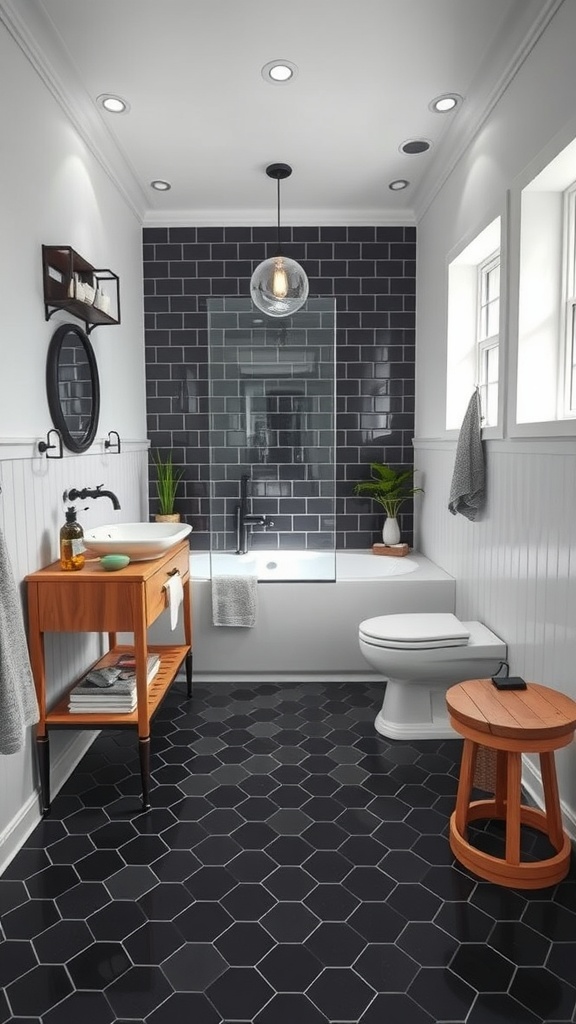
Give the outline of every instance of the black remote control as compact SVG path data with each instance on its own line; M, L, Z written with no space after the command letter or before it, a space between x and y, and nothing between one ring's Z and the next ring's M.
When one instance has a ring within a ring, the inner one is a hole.
M510 676L506 677L492 677L492 682L497 689L502 690L524 690L527 688L527 684L523 678L516 676Z

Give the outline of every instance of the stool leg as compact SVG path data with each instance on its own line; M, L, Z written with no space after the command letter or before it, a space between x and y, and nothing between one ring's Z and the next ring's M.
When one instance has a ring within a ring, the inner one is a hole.
M454 822L457 831L465 840L467 837L467 830L468 810L473 781L478 745L466 737L464 741L456 804Z
M554 756L554 752L542 752L540 756L540 760L548 833L551 844L557 851L561 850L564 840L564 834L559 799Z
M506 861L512 865L518 865L520 861L520 822L521 786L521 753L509 751L507 755L507 790L506 813Z
M496 788L495 793L496 815L503 820L506 816L506 809L505 807L507 795L507 752L504 750L497 750L496 755Z

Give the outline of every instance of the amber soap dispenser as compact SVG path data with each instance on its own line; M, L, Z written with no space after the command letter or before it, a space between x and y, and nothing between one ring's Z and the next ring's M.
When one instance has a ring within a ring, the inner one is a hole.
M66 509L66 521L60 531L60 561L61 569L65 571L72 571L81 570L85 563L85 551L83 539L83 530L76 518L76 510L73 506Z

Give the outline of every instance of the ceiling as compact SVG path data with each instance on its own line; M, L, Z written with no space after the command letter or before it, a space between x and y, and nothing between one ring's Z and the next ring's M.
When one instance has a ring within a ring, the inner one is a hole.
M276 184L264 175L267 164L278 161L291 163L294 173L282 186L282 223L370 224L404 222L416 219L519 66L561 0L292 0L284 5L263 0L28 0L0 0L0 18L17 30L48 84L147 224L275 224ZM293 62L299 71L290 84L272 85L262 78L261 67L279 57ZM131 104L128 114L106 114L95 101L102 93L118 94ZM445 92L461 94L463 101L452 114L431 113L429 101ZM407 156L398 149L404 141L418 137L433 143L428 153ZM156 193L149 185L157 177L171 182L171 191ZM391 192L388 182L405 177L411 185L402 192Z

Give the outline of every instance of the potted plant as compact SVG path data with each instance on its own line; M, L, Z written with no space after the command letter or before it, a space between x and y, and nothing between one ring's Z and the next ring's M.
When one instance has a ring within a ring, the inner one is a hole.
M156 487L159 504L159 512L155 517L156 521L176 522L180 521L180 514L174 511L174 503L179 483L183 475L183 469L176 469L173 464L172 451L164 459L157 451L152 457L152 461L156 469Z
M355 485L354 491L356 495L365 495L371 497L385 509L386 517L384 524L382 534L384 544L389 545L398 544L400 540L400 531L397 519L397 514L403 502L417 493L422 491L422 488L413 486L414 469L400 470L384 464L374 462L370 464L372 479L360 482Z

